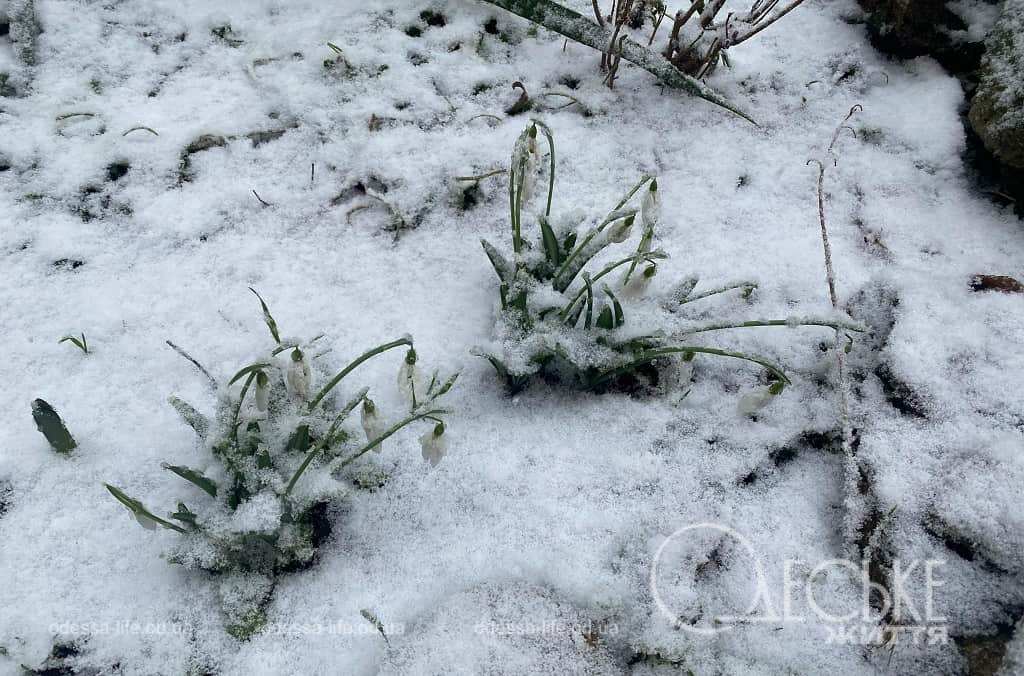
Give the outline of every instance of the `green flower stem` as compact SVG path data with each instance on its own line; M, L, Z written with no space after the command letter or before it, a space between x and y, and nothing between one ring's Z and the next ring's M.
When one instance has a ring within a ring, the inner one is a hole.
M308 409L311 413L316 407L344 377L364 362L373 357L386 351L397 347L406 346L413 347L412 339L403 337L394 341L380 345L366 352L357 358L329 381L318 393L309 405Z
M591 282L595 282L604 276L612 272L619 267L637 259L638 255L634 255L611 263L591 278ZM562 320L566 319L574 306L584 295L586 288L585 286L578 291L576 295L563 309L559 315ZM667 255L660 251L641 253L639 257L646 260L667 258Z
M238 422L241 410L246 396L251 384L256 377L259 371L252 371L249 374L241 390L238 402L234 412L232 423L232 428L231 432L232 438L237 438Z
M394 434L404 427L418 420L422 419L439 420L436 416L442 415L450 412L446 409L434 409L413 414L394 425L376 438L370 441L349 457L332 467L332 472L344 468Z
M290 494L293 488L314 459L331 443L338 426L367 395L369 388L363 388L335 417L327 432L314 447L310 449L303 461L290 480L285 489L285 495Z
M776 326L796 327L807 326L815 326L830 327L836 330L844 329L857 332L864 332L867 328L858 323L842 320L834 320L806 318L807 319L793 320L782 319L774 320L754 320L739 322L720 322L701 325L695 327L682 329L682 333L687 335L711 331L736 328Z
M652 177L648 175L643 175L638 183L624 196L599 225L590 232L569 254L556 271L553 277L557 285L558 281L569 269L570 264L582 253L589 243L611 223L617 220L616 214ZM564 290L573 279L567 279L561 289Z
M730 284L712 289L701 293L688 296L679 303L681 305L735 289L750 289L751 291L758 288L758 282L744 281Z
M550 216L553 196L553 189L555 177L555 149L553 135L549 127L539 120L533 119L532 122L543 131L549 145L549 159L550 163L548 192L546 205L545 216Z
M762 358L738 352L707 347L693 346L675 346L671 347L656 348L643 353L637 358L623 365L600 374L589 384L591 388L643 364L648 363L660 357L680 353L705 353L720 356L731 357L759 364L787 384L791 382L780 367Z

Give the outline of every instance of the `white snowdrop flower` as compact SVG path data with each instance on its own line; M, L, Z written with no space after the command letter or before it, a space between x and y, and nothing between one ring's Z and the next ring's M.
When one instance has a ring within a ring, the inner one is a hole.
M436 466L446 454L448 444L447 439L444 435L445 428L443 423L438 423L426 431L420 438L422 454L423 459L428 462L433 466Z
M256 376L255 402L256 410L260 413L266 413L268 409L270 388L269 379L265 373L261 371Z
M643 270L634 270L627 281L623 284L619 295L624 298L634 298L642 296L646 291L657 271L657 265L651 264Z
M656 178L651 180L648 190L645 193L641 201L641 220L645 227L651 228L659 221L661 213L661 201Z
M740 415L747 416L752 416L767 407L773 400L776 395L769 386L760 386L744 394L738 402L737 409Z
M380 437L386 431L388 426L379 413L374 403L368 398L364 398L361 413L361 424L368 442ZM383 441L374 447L373 450L378 453L382 452Z
M416 363L417 357L415 350L410 347L398 373L397 383L399 391L409 404L412 407L419 403L417 397L417 392L422 391L423 379L422 373Z
M625 241L630 235L635 220L635 216L631 215L612 224L608 230L607 237L608 241L612 243L620 243Z
M291 394L302 400L308 400L311 382L311 373L309 364L303 352L296 347L291 354L291 359L286 374L286 383Z

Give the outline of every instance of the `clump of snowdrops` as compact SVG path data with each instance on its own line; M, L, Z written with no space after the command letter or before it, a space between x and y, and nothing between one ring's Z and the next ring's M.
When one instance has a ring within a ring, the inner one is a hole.
M205 470L165 463L163 467L198 489L190 503L179 502L175 511L160 517L135 498L108 483L107 490L147 529L165 528L181 535L169 558L173 563L216 574L228 632L244 641L265 624L265 609L279 574L300 569L311 563L320 541L330 532L326 517L327 506L343 494L346 469L370 451L380 452L388 439L406 427L418 423L426 427L420 439L423 458L435 466L446 453L445 417L449 412L438 401L454 386L458 373L444 379L423 377L411 337L405 336L369 349L332 375L314 353L319 336L309 341L283 339L266 303L260 298L264 319L275 342L264 358L239 370L220 391L218 409L212 420L175 396L169 400L213 458ZM398 385L410 408L400 416L386 418L365 387L342 394L341 382L363 363L399 347L407 350L399 368ZM358 428L351 420L360 417Z
M582 228L585 219L581 214L552 217L552 205L556 166L554 140L550 128L534 119L519 137L512 152L509 185L512 250L510 258L485 239L481 242L500 281L495 343L489 348L477 348L477 354L488 359L511 392L520 391L536 377L596 391L616 390L633 391L657 383L659 373L669 366L678 371L681 388L689 390L695 358L700 355L744 360L766 371L766 385L744 395L739 408L750 415L765 406L791 382L782 367L760 356L715 347L695 341L698 334L744 327L785 326L823 326L861 332L863 327L842 317L766 319L689 323L679 320L683 306L731 291L748 296L758 287L756 281L742 280L700 289L698 277L689 277L657 293L658 265L668 254L654 246L661 219L662 192L656 178L643 175L605 216ZM530 229L524 208L534 199L541 166L540 134L548 141L547 197ZM640 321L632 325L634 310ZM651 332L651 316L658 317Z

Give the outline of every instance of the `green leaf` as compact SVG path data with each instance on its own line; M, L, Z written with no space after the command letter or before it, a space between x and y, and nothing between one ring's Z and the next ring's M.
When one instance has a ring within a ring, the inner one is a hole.
M542 237L546 258L551 265L556 266L560 264L561 260L561 254L558 242L554 232L550 225L546 216L541 216L539 220Z
M303 423L298 425L290 437L286 445L286 452L297 452L305 455L311 444L308 424Z
M77 447L77 443L71 435L57 412L49 403L41 399L35 399L32 403L32 414L39 432L43 434L55 452L63 454L67 454Z
M388 644L390 643L385 632L383 623L370 611L366 609L361 609L359 614L374 626Z
M257 291L251 287L248 289L253 292L259 300L263 313L265 322L267 325L270 332L276 343L280 344L281 342L277 325L269 310L268 306Z
M196 516L184 503L179 502L177 506L177 512L170 514L170 517L176 520L191 526L194 528L198 528L196 520Z
M614 328L614 321L612 308L606 305L601 311L597 319L596 324L597 327L610 330Z
M127 495L117 488L109 484L104 484L108 491L124 506L129 510L140 524L144 525L148 522L162 526L162 527L182 533L186 533L186 530L155 515L151 512L139 501Z
M174 396L170 396L167 401L177 412L182 419L193 429L200 438L204 439L207 437L209 429L209 422L208 418L186 402Z
M83 332L80 338L69 335L64 336L59 340L59 344L66 342L70 342L80 349L84 354L89 354L88 344Z
M486 240L481 239L481 243L488 257L498 276L500 281L506 284L510 284L514 275L514 271L508 260L491 244Z
M233 384L250 373L256 373L261 372L264 368L268 368L272 365L268 363L254 363L243 368L232 377L228 384L229 386Z
M602 289L609 297L612 303L613 315L613 323L614 327L622 326L624 322L624 313L620 302L611 290L606 286Z
M612 40L611 28L599 26L582 15L551 0L484 0L484 1L518 15L568 38L602 52L606 51ZM741 111L720 94L700 81L681 72L660 54L625 36L620 36L618 53L621 58L634 64L656 76L667 86L685 91L719 106L753 123L753 119Z
M592 284L590 274L584 273L583 278L586 289L586 305L584 321L584 329L588 330L592 327L594 301Z
M162 463L162 468L166 469L176 474L182 478L192 483L207 493L212 497L216 497L218 488L215 482L205 476L200 472L184 466L176 466Z
M432 401L446 394L454 385L461 372L457 372L452 375L431 395L429 400Z

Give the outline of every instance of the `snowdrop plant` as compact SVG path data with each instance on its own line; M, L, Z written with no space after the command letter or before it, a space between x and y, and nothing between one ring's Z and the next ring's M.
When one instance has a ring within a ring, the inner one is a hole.
M428 437L423 443L423 455L434 464L441 458L437 450L444 437L444 417L450 412L438 402L454 385L458 373L441 383L435 376L428 387L414 389L408 412L386 418L363 387L341 396L341 382L361 364L390 350L408 348L401 371L416 360L411 337L405 336L367 350L335 374L328 372L313 353L320 336L306 342L282 337L266 303L259 299L274 344L264 357L240 369L220 390L217 413L212 420L175 396L169 402L195 431L201 445L210 451L211 461L204 469L163 463L164 468L198 489L188 503L180 501L174 511L162 517L116 486L105 487L146 529L167 528L180 536L170 554L169 561L216 575L227 631L243 641L265 624L265 609L279 575L309 566L320 542L330 530L325 515L330 503L343 495L347 468L371 450L381 452L386 441L409 425L426 422ZM361 407L361 430L349 418Z
M782 367L763 357L702 344L694 339L700 334L733 328L773 326L824 326L861 332L862 326L842 317L802 318L684 323L678 319L684 305L734 290L747 296L758 286L754 281L738 281L698 291L698 277L686 278L659 295L651 289L665 252L653 246L661 219L662 188L654 177L642 176L601 220L584 229L582 215L551 216L556 164L554 140L550 128L534 119L516 141L511 158L509 193L512 249L510 258L485 239L481 243L498 277L499 293L495 338L491 346L474 350L489 361L512 393L520 391L537 377L600 392L611 389L630 391L658 381L658 372L672 365L685 391L689 386L695 357L702 355L740 359L765 370L768 385L741 398L740 411L751 416L764 407L791 382ZM538 134L547 139L548 159L547 196L535 219L534 237L530 238L524 225L529 187L538 177L530 174L539 163ZM634 327L631 322L634 308L641 319ZM650 317L657 316L655 331L650 330ZM628 251L615 253L620 245Z

